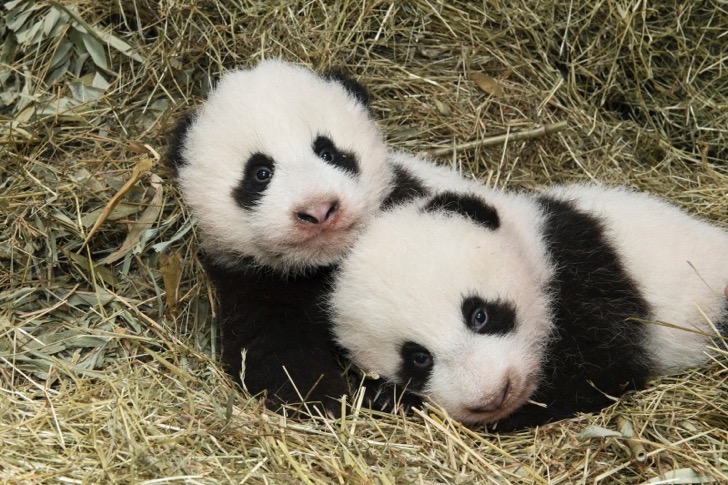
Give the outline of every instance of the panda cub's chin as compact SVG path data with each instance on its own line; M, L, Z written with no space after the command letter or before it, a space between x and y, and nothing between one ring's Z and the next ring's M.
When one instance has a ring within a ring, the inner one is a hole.
M300 231L304 233L263 242L255 245L257 252L254 257L259 263L278 269L284 272L298 272L305 269L331 265L338 263L361 231L364 221L357 221L332 229Z

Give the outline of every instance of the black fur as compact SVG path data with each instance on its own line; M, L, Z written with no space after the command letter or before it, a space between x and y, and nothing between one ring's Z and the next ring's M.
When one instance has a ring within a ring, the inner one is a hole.
M399 408L408 413L412 412L412 408L420 408L424 405L422 398L410 391L411 387L399 385L383 378L376 379L370 378L363 379L362 385L365 389L362 405L367 408L389 413L396 412ZM356 384L358 379L352 377L352 382Z
M222 360L225 370L240 383L241 349L247 349L246 359L245 385L252 395L267 391L267 404L275 409L283 403L300 403L302 397L307 402L321 402L331 415L340 414L340 403L336 400L347 393L347 384L337 360L334 344L329 331L329 322L322 300L326 291L331 268L321 268L310 274L302 276L283 276L267 268L258 267L251 261L234 270L219 265L207 260L206 270L216 290L218 301L218 326L222 349Z
M418 179L404 168L395 164L393 167L394 179L394 184L393 188L381 205L381 210L386 210L414 199L429 195L428 191L425 187L422 181Z
M549 289L554 299L554 329L547 347L547 356L542 368L542 381L531 400L546 404L546 408L527 403L512 415L498 423L496 429L505 430L538 425L570 417L579 412L595 412L613 402L607 395L616 397L630 390L644 388L652 366L645 349L646 339L645 326L637 319L649 319L651 311L635 282L628 275L606 235L602 223L595 217L579 211L569 203L541 197L539 201L547 217L544 235L557 270Z
M488 229L496 230L499 226L499 217L496 210L490 206L477 196L452 192L444 192L431 199L423 209L424 212L444 212L464 217Z
M365 87L347 74L338 70L332 70L322 74L322 77L327 80L337 82L340 84L364 106L369 108L369 95Z
M165 158L165 164L176 173L187 161L182 154L188 131L195 118L195 113L190 111L182 115L172 130L170 134L169 148Z
M256 173L262 169L270 172L272 177L275 169L275 163L273 159L261 153L256 153L249 158L245 165L242 178L232 192L232 195L237 204L244 209L251 210L258 204L263 194L270 183L270 179L264 182L256 179Z
M408 388L414 391L421 391L425 387L431 376L433 364L434 364L431 353L423 346L414 342L409 341L402 344L400 351L401 359L401 365L397 376L400 382L406 382ZM426 363L417 364L417 356L428 359Z
M487 302L476 296L471 296L463 299L461 306L464 321L467 327L479 334L488 335L505 335L514 330L516 321L516 315L514 306L509 303L499 301L491 302ZM474 313L481 311L485 314L487 321L480 327L473 323Z
M357 160L355 155L349 152L338 149L334 143L327 137L323 136L318 136L314 141L312 145L312 149L317 156L327 163L333 166L341 169L353 175L358 175L360 171Z

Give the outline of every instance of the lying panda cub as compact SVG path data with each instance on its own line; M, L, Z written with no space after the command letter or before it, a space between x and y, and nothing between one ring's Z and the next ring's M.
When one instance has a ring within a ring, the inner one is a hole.
M322 400L329 414L336 415L341 405L335 400L347 392L347 385L336 359L327 316L321 301L330 273L370 218L380 210L428 193L432 189L457 189L472 186L456 173L403 153L389 152L368 109L368 95L363 87L349 78L334 74L321 75L303 67L277 60L267 60L252 68L226 73L201 107L181 120L174 131L167 158L177 175L179 187L201 230L206 269L215 288L219 304L218 319L225 369L238 380L243 363L241 349L246 351L244 384L253 395L267 390L270 404Z
M445 408L453 418L470 423L498 422L497 429L514 429L536 425L603 408L627 390L643 388L651 376L674 372L707 361L711 336L728 333L728 305L723 290L728 280L728 232L696 219L651 196L621 188L577 185L554 188L540 194L468 193L447 192L382 213L357 240L336 276L331 303L336 338L360 368L409 387Z

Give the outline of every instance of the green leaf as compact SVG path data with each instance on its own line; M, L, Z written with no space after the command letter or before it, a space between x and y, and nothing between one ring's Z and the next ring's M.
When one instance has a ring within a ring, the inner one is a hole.
M142 207L138 204L131 204L119 203L107 217L107 220L112 220L112 221L126 218L141 211ZM104 207L102 207L86 214L81 217L81 223L87 228L92 226L96 221L103 211Z
M50 69L53 69L62 64L68 61L69 53L73 46L72 42L66 39L60 40L60 42L51 60L50 65Z
M87 52L84 52L71 61L71 63L69 67L69 71L77 77L79 77L84 65L86 61L90 56Z
M101 74L97 72L94 76L91 82L91 86L102 91L106 91L110 85L110 84Z
M86 50L91 57L94 63L101 69L108 70L108 62L104 46L94 37L90 34L86 33L81 33L81 39Z
M112 48L118 51L126 56L131 58L139 62L143 62L143 58L137 53L133 49L129 44L122 40L109 33L96 30L97 34Z
M18 43L22 45L27 44L33 44L41 38L37 36L41 31L43 24L42 22L37 22L28 27L16 32L16 39Z
M13 0L5 3L4 8L8 10L12 10L17 6L22 4L26 4L27 7L27 0Z
M22 2L18 2L19 6L7 4L5 6L9 11L5 17L5 21L7 28L17 33L18 31L22 29L25 23L33 12L43 7L40 5L28 6L32 4Z
M74 100L84 103L99 99L104 94L104 90L76 81L72 81L68 83Z
M61 11L54 7L51 7L48 12L42 23L43 27L43 32L46 37L50 36L51 32L52 32L62 16Z

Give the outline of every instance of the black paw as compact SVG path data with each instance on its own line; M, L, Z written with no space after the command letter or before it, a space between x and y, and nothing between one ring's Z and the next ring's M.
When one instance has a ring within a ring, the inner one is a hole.
M407 414L411 414L413 408L420 408L424 405L421 398L403 387L382 379L365 378L361 384L361 392L364 392L364 397L362 403L363 407L374 410L387 413L395 413L402 409Z
M347 394L346 381L340 376L322 376L307 388L295 385L289 381L279 387L277 391L268 393L266 400L266 407L277 412L284 412L293 417L300 418L325 416L334 419L339 418L342 413L342 396Z

